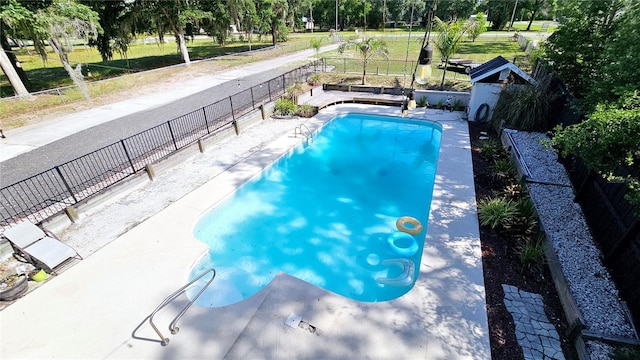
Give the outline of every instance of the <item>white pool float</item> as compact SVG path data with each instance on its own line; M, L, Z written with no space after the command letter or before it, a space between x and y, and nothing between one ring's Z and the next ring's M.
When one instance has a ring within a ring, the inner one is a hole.
M409 259L405 258L396 258L394 259L387 259L382 261L382 265L398 265L402 267L403 271L397 276L392 278L384 277L377 278L376 280L379 284L397 286L408 286L413 283L414 271L415 266L413 261Z

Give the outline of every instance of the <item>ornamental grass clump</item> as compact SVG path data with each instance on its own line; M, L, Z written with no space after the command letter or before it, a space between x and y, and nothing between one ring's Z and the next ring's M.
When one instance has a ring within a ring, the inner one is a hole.
M518 211L516 203L504 197L498 197L494 198L481 200L478 205L478 217L482 226L487 226L494 230L505 230L509 229L517 215L517 211Z
M528 191L527 189L522 182L515 182L517 183L507 184L503 190L504 195L512 199L518 199L523 197L528 196Z
M500 189L494 192L494 196L478 201L478 218L481 225L496 231L498 235L508 240L509 249L519 260L523 271L538 273L542 270L545 261L544 250L544 243L546 236L541 230L538 213L534 203L531 199L525 183L517 178L517 173L508 153L497 140L492 138L482 141L479 147L480 152L484 159L492 164L494 182Z
M294 102L294 101L288 98L280 98L275 102L274 109L274 114L277 116L291 116L296 114L298 106Z
M501 129L508 128L527 131L547 131L552 129L554 124L551 118L552 111L552 106L557 96L555 92L551 90L550 85L552 78L548 76L540 80L534 85L510 84L502 91L495 107L491 121L492 126L495 131L499 133Z
M492 166L494 171L494 177L500 180L507 181L512 180L510 179L515 179L516 175L517 175L514 167L509 158L500 158L495 160Z
M497 140L493 139L486 139L488 140L483 140L480 145L480 152L483 157L488 160L492 159L499 151L501 146L499 142Z
M523 270L528 271L539 271L544 263L544 234L540 233L536 237L524 240L524 243L517 247L517 251Z

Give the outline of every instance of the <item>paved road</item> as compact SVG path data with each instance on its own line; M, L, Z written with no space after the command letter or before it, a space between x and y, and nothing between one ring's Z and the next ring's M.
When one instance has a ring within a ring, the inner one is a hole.
M32 126L16 129L7 133L7 138L0 141L0 188L7 186L135 134L259 84L282 74L297 66L304 60L314 55L314 50L306 50L292 55L270 60L263 61L221 73L201 77L176 85L171 88L124 101L73 114ZM334 44L322 48L322 51L332 50L338 46Z

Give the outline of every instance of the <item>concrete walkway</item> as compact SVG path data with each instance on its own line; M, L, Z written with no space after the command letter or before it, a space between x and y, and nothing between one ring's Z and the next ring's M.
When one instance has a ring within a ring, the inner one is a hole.
M471 157L467 126L458 113L436 113L415 112L413 118L437 120L444 128L427 235L417 282L408 293L395 300L379 303L360 303L328 292L285 274L280 274L263 290L242 302L221 308L192 307L179 324L180 332L172 336L166 326L184 303L184 299L171 304L156 319L164 336L170 338L170 345L163 347L145 319L164 298L185 283L191 267L207 252L205 246L193 239L192 228L199 215L302 140L288 134L260 147L258 151L144 221L124 224L127 231L101 249L0 312L0 358L283 358L490 359L490 353ZM399 108L367 105L343 105L328 108L306 123L313 130L337 115L348 112L362 112L398 116ZM81 222L88 228L99 226L100 213L109 214L107 207ZM292 316L302 319L296 328L286 324ZM126 203L131 197L113 200Z
M80 223L60 229L63 239L77 248L87 258L0 313L0 358L223 358L340 358L351 357L453 359L490 359L478 230L467 129L459 114L425 110L412 112L414 118L436 120L444 126L443 139L428 234L419 279L414 289L399 299L387 303L365 304L351 301L280 273L266 289L241 303L218 309L193 308L181 322L181 332L173 337L165 328L170 316L160 314L158 321L165 336L171 337L171 345L165 348L158 344L157 336L143 320L163 298L183 284L191 267L207 250L191 236L191 227L202 212L298 142L288 134L265 147L263 142L256 146L266 151L247 155L250 164L238 164L238 158L222 159L222 152L208 155L230 165L208 168L198 165L199 176L214 177L196 189L160 199L159 193L167 194L186 185L185 172L174 178L162 173L155 184L136 185L129 196L120 197L83 214ZM270 60L224 73L194 79L169 90L82 112L33 126L12 130L9 138L0 140L0 162L120 117L157 107L168 97L187 97L217 84L244 77L290 62L300 61L313 54L311 50L282 59ZM562 352L535 295L521 292L505 285L505 302L514 315L518 339L527 359L543 354L549 359L563 359ZM316 119L306 123L314 130L336 114L352 111L399 115L398 108L356 105L343 105L324 110ZM314 98L300 100L309 104L350 101L356 94L317 91ZM292 314L302 318L296 327L286 326ZM136 198L154 198L154 204L141 202L135 207ZM46 334L34 343L33 330ZM175 314L181 301L167 310ZM164 188L153 187L166 180ZM194 178L192 168L186 175Z

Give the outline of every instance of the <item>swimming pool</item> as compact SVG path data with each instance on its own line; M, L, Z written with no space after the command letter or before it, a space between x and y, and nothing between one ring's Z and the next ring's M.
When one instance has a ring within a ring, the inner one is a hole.
M282 271L330 291L360 301L384 301L396 298L410 290L417 278L429 212L441 136L441 127L434 123L386 116L348 114L336 117L315 134L307 146L302 144L250 181L241 186L236 192L202 216L194 228L195 237L209 246L209 256L204 257L191 271L192 278L207 268L214 267L217 271L217 278L195 304L216 307L238 302L254 294L269 283L278 272ZM424 228L414 237L417 247L415 252L398 254L389 246L387 239L396 229L396 220L403 216L410 216L419 220Z

